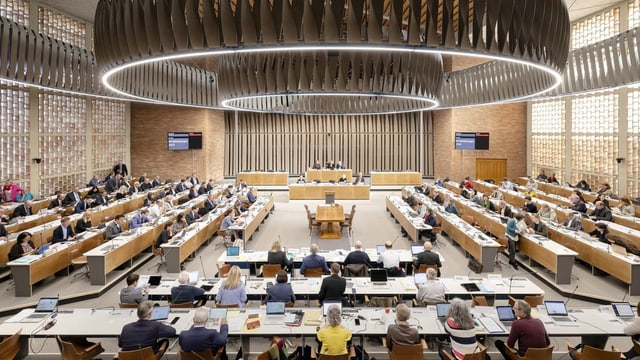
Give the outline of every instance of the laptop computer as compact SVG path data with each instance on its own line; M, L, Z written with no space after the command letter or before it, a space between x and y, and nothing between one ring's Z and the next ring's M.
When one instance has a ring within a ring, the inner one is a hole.
M512 322L516 320L516 316L512 306L496 306L496 310L498 315L499 320L506 326L511 326Z
M412 245L411 247L411 251L412 255L416 255L423 252L424 250L424 246L418 245Z
M227 251L226 256L229 257L238 257L240 254L240 247L238 246L230 246L226 249Z
M225 308L211 308L209 314L209 318L208 325L215 326L219 325L221 319L226 319L227 315L227 309Z
M284 322L285 306L285 302L266 302L266 314L262 324L269 325L282 325Z
M388 279L387 273L387 269L370 269L370 278L372 285L377 286L386 286Z
M574 321L570 318L564 302L565 301L548 301L547 299L544 303L547 313L551 319L557 322L572 322Z
M149 278L148 283L150 287L150 288L154 288L160 285L162 277L161 275L151 275Z
M39 299L33 314L30 315L21 320L21 322L29 323L34 322L38 322L47 317L57 310L58 298L56 297L45 297Z
M414 283L418 285L420 284L424 284L427 282L427 278L426 273L414 273Z
M152 313L150 320L164 320L168 319L169 314L170 310L170 306L166 305L167 306L158 306L153 308Z
M193 285L197 284L197 283L199 279L199 272L197 271L192 271L190 272L189 273L189 283Z
M323 302L323 316L326 317L328 312L328 310L331 306L335 305L339 307L340 311L340 314L342 314L342 302L330 302L327 301Z
M446 321L450 305L449 303L437 303L436 306L437 318L443 323Z
M140 288L143 287L148 284L150 279L150 275L140 275L138 279L138 282L136 288Z
M376 245L376 251L378 255L379 255L384 252L385 252L386 249L385 245Z
M611 305L617 317L624 321L633 321L635 318L635 314L631 306L628 302L613 302L615 303L611 303Z

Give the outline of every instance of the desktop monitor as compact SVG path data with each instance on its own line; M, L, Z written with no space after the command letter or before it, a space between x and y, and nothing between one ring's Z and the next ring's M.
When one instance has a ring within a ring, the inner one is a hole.
M342 314L342 302L330 302L327 301L323 302L323 316L327 316L328 311L329 307L333 306L334 305L338 306L340 310L340 314Z

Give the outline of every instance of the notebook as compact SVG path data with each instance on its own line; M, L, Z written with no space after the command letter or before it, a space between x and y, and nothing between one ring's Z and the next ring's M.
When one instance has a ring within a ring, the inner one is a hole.
M21 322L29 323L34 322L38 322L52 314L56 310L58 301L58 297L45 297L39 299L33 314L30 315L21 320Z
M423 252L424 250L424 246L418 245L412 245L411 247L411 251L412 255L416 255Z
M167 305L168 306L158 306L153 308L152 313L150 320L164 320L168 319L169 312L171 308Z
M631 321L635 319L635 315L631 306L628 302L613 302L615 303L611 303L611 305L617 317L625 321Z
M376 245L376 250L378 255L379 255L384 252L385 252L386 248L384 245Z
M278 325L284 323L285 303L283 302L266 302L266 315L263 322L264 325Z
M512 306L496 306L496 310L498 315L499 320L506 326L510 326L513 321L516 320L516 317Z
M51 244L52 243L47 243L43 245L38 249L38 254L42 255L50 248Z
M574 321L570 318L564 302L565 301L544 301L544 303L547 313L552 320L559 322L571 322Z
M227 247L227 252L226 256L229 257L235 257L239 256L240 252L240 247L238 246L231 246Z
M325 301L324 303L323 301L323 316L327 317L328 310L331 306L335 305L339 307L340 311L340 314L342 314L342 302L329 302Z
M387 275L387 270L385 269L370 269L370 278L372 285L377 286L386 286L388 278Z

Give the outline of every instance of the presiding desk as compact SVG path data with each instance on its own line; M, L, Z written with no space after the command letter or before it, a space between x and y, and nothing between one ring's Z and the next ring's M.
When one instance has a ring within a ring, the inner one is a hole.
M256 171L258 172L239 172L236 177L236 185L240 183L240 181L245 181L248 185L253 186L288 186L288 172L262 172Z
M338 182L340 178L344 175L346 176L346 181L350 183L353 181L352 176L352 169L344 169L332 170L326 169L320 170L308 169L306 173L306 181L309 182L319 181L322 183L327 183L331 181Z
M319 204L316 209L316 221L320 224L319 229L319 237L322 239L341 239L342 235L342 231L340 223L345 221L345 216L343 206L339 204Z
M334 184L325 183L289 184L289 196L290 200L324 200L326 192L331 192L335 194L335 200L369 200L370 196L370 185L352 185L350 182L341 184L338 183Z
M418 172L413 172L409 171L403 172L383 172L371 171L370 173L372 186L383 185L397 185L401 186L408 185L420 185L422 181L422 175Z

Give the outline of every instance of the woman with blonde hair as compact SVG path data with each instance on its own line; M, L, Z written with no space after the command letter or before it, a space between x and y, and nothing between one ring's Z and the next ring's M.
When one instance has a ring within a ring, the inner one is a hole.
M231 268L226 279L222 283L216 296L216 302L221 305L238 305L238 307L243 307L247 301L247 296L245 286L242 280L240 268L234 264Z
M123 185L117 190L116 196L116 200L118 200L126 198L128 195L128 190L127 186Z
M91 219L92 211L89 209L84 212L82 218L77 221L76 223L75 230L77 234L79 234L91 229L92 227L92 223Z

